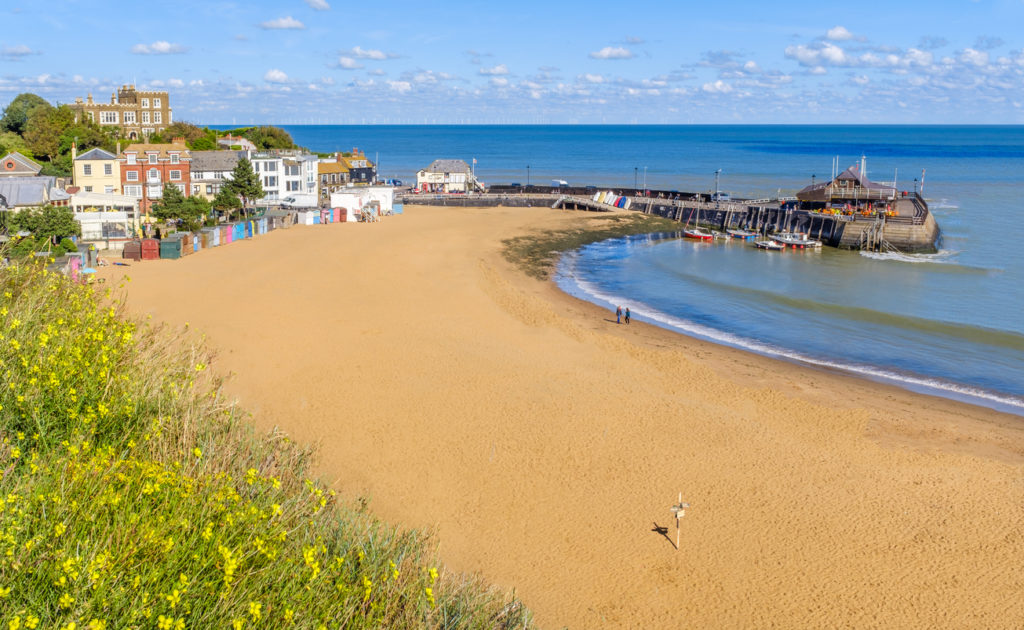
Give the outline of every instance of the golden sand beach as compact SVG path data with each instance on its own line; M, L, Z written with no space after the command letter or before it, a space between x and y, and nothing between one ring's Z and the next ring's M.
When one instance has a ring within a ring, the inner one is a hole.
M320 473L347 497L367 496L373 513L400 527L433 529L447 569L479 573L500 588L516 590L542 627L599 628L873 627L1021 628L1024 622L1024 419L708 344L643 324L615 325L613 314L564 295L551 283L530 279L503 259L501 239L539 229L557 229L602 219L600 215L535 208L407 207L406 214L377 223L295 227L173 261L146 262L102 270L112 280L126 273L132 277L125 290L128 310L169 324L168 334L178 334L187 321L217 352L211 368L230 377L227 387L262 430L279 426L296 439L321 444ZM681 522L681 549L674 548L675 524L669 509L680 493L692 505Z

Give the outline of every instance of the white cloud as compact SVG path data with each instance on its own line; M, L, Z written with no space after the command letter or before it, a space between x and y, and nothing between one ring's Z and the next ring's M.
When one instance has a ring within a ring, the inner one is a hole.
M599 74L592 74L588 73L580 76L579 78L583 81L587 83L594 84L600 84L605 82L605 78Z
M34 51L26 45L17 45L13 46L5 46L0 53L1 56L16 60L30 55L39 54L38 51Z
M338 60L338 66L343 69L347 69L351 70L363 68L364 66L357 61L351 57L341 56Z
M827 31L826 38L833 41L845 41L852 40L855 36L843 26L837 25Z
M989 53L969 48L965 48L959 55L959 60L963 63L975 66L976 67L982 67L987 65L989 61Z
M755 73L760 71L758 64L752 60L748 60L743 66L744 71L748 73Z
M287 16L273 20L262 22L259 27L268 30L295 29L304 29L306 25L290 16Z
M590 58L597 59L629 59L635 56L633 52L623 47L612 47L605 47L598 51L592 52L589 55Z
M865 75L856 75L858 76L853 76L851 80L856 84L862 86L867 85L870 81L869 77Z
M305 3L310 7L316 10L329 10L330 6L326 0L305 0Z
M720 80L718 80L713 83L705 83L702 87L702 91L713 94L722 94L732 92L733 89L731 85Z
M178 88L183 88L185 85L184 81L180 79L173 78L168 80L167 84L171 87Z
M500 64L490 68L482 68L479 70L479 74L489 76L496 76L505 75L509 74L508 67L504 64Z
M497 87L507 87L509 84L509 80L504 77L492 77L489 82L492 86Z
M387 85L394 91L401 93L408 93L412 87L409 81L387 81Z
M265 81L272 83L285 83L289 80L287 74L278 69L272 69L267 71L263 77Z
M185 52L189 49L183 46L165 41L157 41L150 44L137 44L132 47L131 51L135 54L180 54Z
M365 50L358 46L357 46L352 49L351 54L356 58L362 59L381 60L393 59L398 56L396 55L373 49Z

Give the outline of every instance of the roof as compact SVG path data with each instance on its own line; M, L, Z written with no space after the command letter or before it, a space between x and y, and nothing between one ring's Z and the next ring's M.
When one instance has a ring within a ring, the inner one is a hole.
M118 206L137 207L138 203L138 198L115 194L89 192L79 192L72 195L71 204L74 207L91 206Z
M238 146L246 149L255 150L255 145L249 140L243 137L232 136L227 136L216 139L219 145L230 146Z
M349 168L343 163L335 161L320 161L318 164L318 174L339 173L345 173L349 172Z
M192 173L206 171L232 171L238 163L239 158L237 153L230 151L194 151L190 153L192 158L191 167Z
M81 160L115 160L117 156L100 148L94 148L76 157L76 161Z
M27 207L45 205L49 200L49 196L55 184L55 176L38 176L36 177L18 177L0 178L0 195L6 199L8 207Z
M469 166L465 161L456 159L438 159L431 163L424 171L438 173L470 173L472 172Z
M181 159L190 159L190 152L186 145L182 144L155 144L139 143L130 145L124 149L122 153L135 153L142 155L152 152L158 152L160 158L164 158L168 156L169 152L176 152L185 154Z
M826 196L826 189L841 180L856 181L859 187L867 190L871 190L890 195L895 194L896 189L889 185L872 182L862 175L858 166L854 165L839 174L834 180L817 183L807 186L796 193L799 200L807 201L824 201Z
M16 151L11 151L0 160L0 173L7 172L30 172L34 174L38 174L42 168L39 164Z

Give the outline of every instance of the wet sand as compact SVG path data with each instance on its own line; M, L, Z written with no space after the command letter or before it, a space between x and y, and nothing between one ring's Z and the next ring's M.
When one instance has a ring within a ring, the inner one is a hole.
M128 310L180 328L187 321L218 352L212 368L231 377L227 387L264 430L278 425L297 439L321 444L321 474L346 496L366 495L375 514L398 526L434 529L443 562L453 571L478 572L499 587L516 590L543 627L599 628L746 627L1022 627L1024 611L1024 418L716 346L643 324L641 312L629 326L615 324L614 315L521 274L501 257L501 238L595 220L595 215L545 209L407 207L406 214L377 223L295 227L173 261L148 262L101 270L112 281L126 272ZM681 522L681 550L674 549L675 523L668 509L680 493L692 506Z

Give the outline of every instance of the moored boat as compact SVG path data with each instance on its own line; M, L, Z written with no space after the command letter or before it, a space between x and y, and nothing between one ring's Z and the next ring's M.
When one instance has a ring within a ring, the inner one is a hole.
M713 236L712 234L703 230L699 228L693 228L691 229L687 229L683 232L685 237L688 238L700 240L712 240Z
M760 249L775 251L781 250L785 249L785 246L779 243L772 240L764 240L760 241L756 241L755 246Z
M781 244L796 249L819 248L823 245L820 241L809 239L803 234L786 232L773 235L772 239Z
M727 229L727 234L734 239L737 239L749 241L753 241L756 237L757 233L745 230L737 229Z

